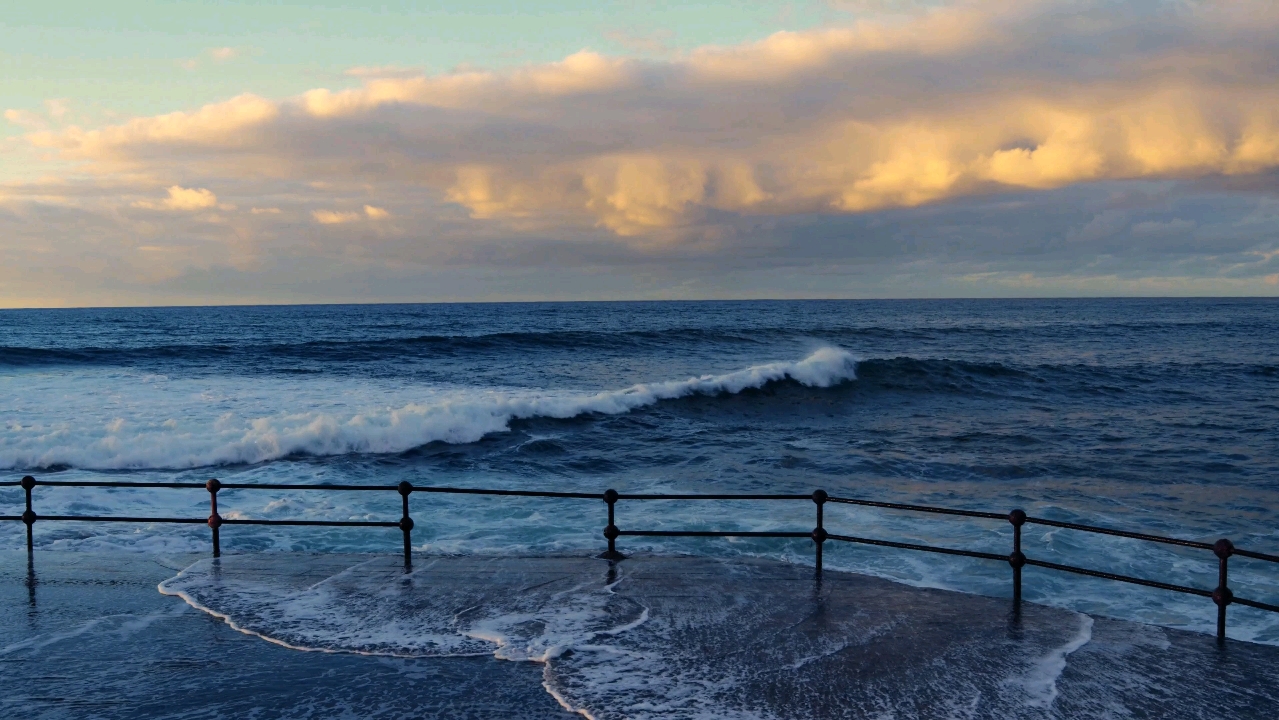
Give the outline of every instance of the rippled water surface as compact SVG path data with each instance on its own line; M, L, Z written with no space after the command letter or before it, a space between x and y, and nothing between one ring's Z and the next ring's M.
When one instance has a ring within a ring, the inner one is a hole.
M1207 540L1229 537L1239 546L1279 553L1279 302L1272 300L1165 300L743 302L347 306L0 311L0 466L11 479L161 479L323 483L449 485L586 491L811 492L1004 512L1018 506L1035 515ZM596 551L604 519L602 503L413 495L414 546L427 552ZM1027 555L1210 588L1217 580L1211 555L1040 527L1026 534ZM1210 631L1215 613L1210 601L1027 570L1026 597L1074 610ZM997 595L1009 593L1007 565L863 547L828 547L828 564L914 583ZM810 529L812 503L656 503L618 505L623 529ZM827 521L832 531L1006 553L1012 540L1009 525L830 507ZM224 516L325 519L397 519L399 498L395 494L225 492L220 500ZM207 550L208 530L199 526L49 524L36 524L36 542L48 549ZM197 491L37 489L36 512L206 516L208 495ZM226 550L396 550L399 533L376 529L268 529L237 526L222 532ZM623 539L624 549L764 556L811 563L809 541ZM1231 567L1236 594L1279 603L1279 571L1238 559ZM1259 612L1232 608L1232 635L1279 643L1279 624ZM0 515L21 512L21 491L0 488ZM2 523L0 544L21 547L21 524Z

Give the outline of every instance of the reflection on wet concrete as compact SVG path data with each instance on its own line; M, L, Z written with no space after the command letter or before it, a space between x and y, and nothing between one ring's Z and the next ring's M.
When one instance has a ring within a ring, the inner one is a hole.
M639 556L617 563L582 557L421 557L408 574L395 556L275 553L207 559L36 553L39 589L35 624L0 625L0 669L23 689L0 700L5 716L21 706L26 717L70 717L96 713L108 717L215 717L254 711L261 717L571 717L566 708L597 718L910 718L1279 717L1279 648L1233 641L1220 649L1212 637L1027 604L1015 614L1007 600L909 587L865 576L827 571L818 585L810 568L763 560ZM0 609L7 621L23 606L21 563L6 563L0 577ZM29 565L26 589L36 588Z

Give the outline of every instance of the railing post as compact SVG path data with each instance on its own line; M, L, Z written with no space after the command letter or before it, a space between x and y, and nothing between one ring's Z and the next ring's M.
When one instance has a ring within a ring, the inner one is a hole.
M32 507L32 490L36 484L35 478L29 475L23 477L20 483L25 492L25 510L20 518L26 526L26 538L27 550L30 555L33 551L33 524L37 520L37 516Z
M812 493L812 499L816 506L816 525L811 535L816 545L815 556L815 573L820 578L823 568L823 549L824 543L828 537L828 533L824 528L824 503L828 500L828 495L824 490L818 489Z
M1233 553L1234 547L1229 539L1220 539L1214 544L1213 552L1219 559L1219 580L1218 587L1213 591L1212 598L1217 607L1217 639L1219 643L1224 643L1226 636L1226 619L1227 607L1233 600L1233 593L1228 587L1228 559Z
M1009 563L1013 570L1013 591L1014 611L1019 612L1022 598L1022 569L1026 563L1026 558L1021 549L1021 529L1028 517L1022 509L1014 509L1009 513L1008 518L1013 527L1013 550L1009 557Z
M217 499L217 494L221 487L220 481L214 478L207 481L205 486L210 495L210 500L211 512L208 518L207 523L212 530L213 557L217 558L220 557L220 533L219 528L223 524L223 520L218 512Z
M406 569L411 568L411 532L415 523L409 515L409 494L413 491L413 487L408 481L401 481L398 485L398 491L402 498L402 519L398 522L403 534L403 544L404 564Z
M607 489L602 498L607 505L608 517L608 522L603 532L608 544L607 550L598 557L610 560L620 560L626 558L623 554L617 551L615 542L620 533L615 523L615 504L620 496L615 489Z

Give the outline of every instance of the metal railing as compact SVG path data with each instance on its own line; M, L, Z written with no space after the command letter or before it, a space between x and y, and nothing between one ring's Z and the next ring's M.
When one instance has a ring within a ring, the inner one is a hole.
M616 546L618 537L707 537L808 538L814 541L816 577L821 578L824 542L835 541L1007 562L1011 566L1014 609L1019 609L1022 597L1022 571L1026 565L1209 598L1217 605L1217 639L1223 642L1226 636L1226 608L1233 603L1279 614L1279 606L1235 596L1228 586L1228 560L1235 555L1279 564L1279 556L1236 548L1228 538L1209 543L1031 517L1018 508L1006 514L834 497L819 489L809 494L665 494L619 493L611 488L600 494L590 493L418 486L403 481L395 485L327 485L223 483L214 478L204 483L39 481L28 475L20 481L0 481L0 487L20 486L25 492L25 510L21 516L0 516L0 521L22 521L26 526L27 552L33 552L33 525L38 521L206 524L211 528L213 557L221 556L220 530L223 525L358 527L398 528L402 534L405 567L412 567L411 534L415 525L408 508L412 492L573 499L603 501L607 507L607 524L602 531L608 547L599 557L613 561L626 559ZM1211 590L1180 585L1029 558L1022 551L1022 528L1029 523L1202 550L1211 550L1218 560L1218 585ZM657 501L806 501L816 505L816 526L810 531L744 531L622 530L616 525L615 506L619 501ZM824 507L829 503L1009 522L1013 527L1012 552L1003 554L867 538L827 532L824 521ZM243 490L395 492L401 496L401 517L394 521L281 520L225 518L218 513L219 492ZM206 518L65 515L39 516L33 510L32 491L37 487L74 487L196 489L210 493L210 515Z

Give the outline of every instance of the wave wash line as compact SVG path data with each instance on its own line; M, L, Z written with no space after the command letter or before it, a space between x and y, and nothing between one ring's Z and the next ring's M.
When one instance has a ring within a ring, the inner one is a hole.
M107 482L39 481L28 475L17 482L0 482L0 486L21 486L25 492L25 510L21 516L0 516L0 521L22 521L25 525L30 569L34 559L33 526L38 521L206 524L211 528L213 557L220 557L220 528L224 525L254 525L397 528L402 532L405 569L412 567L411 536L415 523L410 514L409 497L414 492L594 500L607 504L607 523L602 532L608 547L599 557L616 563L626 558L615 545L618 537L699 537L812 538L815 546L815 579L820 584L824 542L837 541L1006 562L1012 567L1013 612L1019 613L1022 599L1022 571L1026 565L1210 598L1217 605L1217 641L1226 640L1226 609L1232 602L1279 614L1279 606L1234 596L1228 585L1228 559L1235 555L1279 564L1279 556L1236 548L1228 538L1207 543L1031 517L1018 508L1006 514L834 497L820 489L808 494L622 494L610 488L601 494L569 492L416 486L404 481L396 485L330 485L222 483L215 478L203 483ZM1213 591L1028 558L1021 548L1022 527L1029 523L1210 551L1218 558L1218 585ZM824 524L824 507L827 502L989 520L1005 520L1013 526L1012 552L1006 555L829 533ZM621 501L809 501L816 505L816 525L811 531L702 531L621 529L616 525L615 504ZM396 521L341 521L241 519L223 518L218 512L218 493L233 490L302 490L396 492L401 496L402 516ZM207 518L132 517L67 515L39 517L34 511L32 492L37 486L196 489L209 492L211 512Z
M128 436L119 433L129 424L120 419L105 424L106 434L98 437L69 437L62 427L35 427L29 438L11 441L8 449L0 449L0 468L16 470L63 466L95 470L174 469L268 462L293 455L332 456L350 453L401 453L438 440L455 445L475 442L488 435L509 430L511 421L538 418L566 419L588 414L619 415L663 401L698 395L732 394L788 379L809 387L825 388L856 378L857 357L842 348L822 347L801 360L760 364L724 374L640 384L617 390L557 394L513 389L471 397L446 398L379 410L363 410L345 418L322 412L307 412L251 418L239 423L228 415L214 421L208 433L177 431L160 422ZM149 448L168 448L158 457Z

